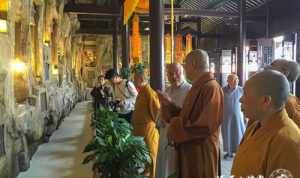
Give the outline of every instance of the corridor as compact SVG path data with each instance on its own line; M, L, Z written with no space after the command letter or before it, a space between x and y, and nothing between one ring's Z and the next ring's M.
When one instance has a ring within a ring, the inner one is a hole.
M83 102L77 104L73 111L65 119L58 130L54 132L50 139L49 143L43 144L39 147L37 152L34 155L31 161L29 170L25 172L19 174L18 178L91 178L92 176L91 165L82 165L83 156L82 152L85 146L91 138L92 134L90 127L89 111L91 107L89 102Z

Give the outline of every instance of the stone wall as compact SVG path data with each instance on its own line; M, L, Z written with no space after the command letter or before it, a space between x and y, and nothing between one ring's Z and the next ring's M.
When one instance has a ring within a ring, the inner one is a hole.
M0 152L3 145L1 141L4 141L5 150L5 154L0 156L0 178L15 178L20 171L24 171L29 168L29 162L38 145L48 140L49 137L58 127L63 118L71 111L80 97L78 79L73 71L79 71L77 63L81 62L79 58L81 48L79 43L73 43L74 37L74 32L80 27L76 16L72 16L63 13L63 8L66 0L8 0L9 7L7 13L8 14L7 21L9 27L7 33L0 33L0 143ZM25 71L16 77L16 73L11 69L11 64L15 62L17 58L26 65ZM1 126L4 126L4 134L3 139L1 136ZM20 25L20 28L16 27L16 23ZM74 60L78 62L71 62Z

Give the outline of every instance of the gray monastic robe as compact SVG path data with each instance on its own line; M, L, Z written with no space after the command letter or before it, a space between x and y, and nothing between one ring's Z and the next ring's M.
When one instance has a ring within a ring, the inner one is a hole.
M227 86L223 88L224 96L224 117L222 125L222 132L223 144L224 152L231 153L235 153L242 137L245 131L245 126L243 114L241 111L240 103L239 101L241 97L243 94L243 90L241 87L237 86L234 90L229 90L231 89Z

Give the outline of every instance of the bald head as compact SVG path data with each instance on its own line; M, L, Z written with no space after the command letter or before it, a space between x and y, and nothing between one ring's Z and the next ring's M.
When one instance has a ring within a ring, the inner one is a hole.
M208 66L209 59L208 55L206 51L199 49L197 49L192 51L186 56L185 60L186 64L184 65L186 76L189 80L193 81L192 82L197 80L204 72L208 72L209 70L209 64Z
M300 74L300 66L297 62L293 61L291 61L284 59L278 59L274 61L271 64L265 68L270 69L271 69L279 71L285 75L290 82L294 82L299 78Z
M183 75L183 68L181 64L176 63L172 63L167 66L167 69L168 79L172 85L180 85L183 80L184 80Z
M209 57L206 51L205 51L201 49L197 49L192 51L186 56L186 63L191 63L192 65L200 70L208 71L209 67L208 62L209 64Z
M248 87L252 89L253 93L256 97L268 96L271 97L272 103L272 105L274 109L278 109L282 107L286 101L289 93L289 84L287 78L281 73L277 71L273 70L265 70L254 75L246 82L245 87Z
M167 65L167 70L169 71L173 70L171 71L177 71L182 72L183 70L183 68L181 64L177 63L172 63Z
M239 80L237 75L235 74L230 74L229 76L228 74L227 80L228 86L232 89L236 88L238 84Z

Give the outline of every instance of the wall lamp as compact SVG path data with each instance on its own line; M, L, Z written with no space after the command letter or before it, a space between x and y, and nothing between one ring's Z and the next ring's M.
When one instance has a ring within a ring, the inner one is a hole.
M0 33L7 33L8 29L7 19L8 5L8 1L6 0L1 0L0 5Z
M11 68L14 72L19 73L25 73L26 69L26 64L22 61L18 59L14 60L11 64Z

